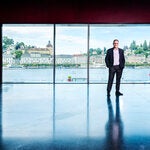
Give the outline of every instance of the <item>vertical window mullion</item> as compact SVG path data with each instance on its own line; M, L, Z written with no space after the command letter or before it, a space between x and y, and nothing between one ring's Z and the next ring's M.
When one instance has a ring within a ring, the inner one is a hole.
M0 64L0 69L1 67L0 72L0 82L1 86L3 81L2 80L2 74L3 68L2 70L3 60L3 55L1 54L3 54L2 50L3 52L2 45L2 24L0 24L0 40L1 38L0 45L0 57L1 55Z
M87 84L89 84L89 47L90 33L90 25L88 24L87 37Z
M55 51L55 47L56 41L55 42L56 38L56 26L54 23L53 30L53 84L55 84L55 82L56 76L55 78L56 72L56 68L55 70L56 66L55 67L56 64L56 60L55 53L56 55Z

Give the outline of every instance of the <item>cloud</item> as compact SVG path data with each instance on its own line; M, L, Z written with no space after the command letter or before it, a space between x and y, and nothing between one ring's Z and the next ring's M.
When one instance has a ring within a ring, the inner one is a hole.
M52 42L53 40L53 28L50 26L26 26L22 25L24 26L18 25L20 26L3 26L3 36L8 36L10 38L14 39L15 42L23 42L27 45L34 45L38 47L45 47L49 40Z
M99 48L103 49L104 47L108 48L112 47L112 41L116 38L120 40L119 46L123 48L124 44L130 46L130 43L134 40L139 44L144 42L146 39L149 43L150 35L150 26L138 25L139 26L133 25L129 25L119 26L115 25L111 26L111 25L107 26L103 25L103 26L99 25L95 26L91 25L90 30L90 48ZM53 45L53 26L52 24L48 25L32 25L15 24L17 25L11 24L4 24L2 30L3 35L10 37L8 38L13 38L15 42L23 42L27 45L34 45L38 47L45 47L49 40L50 40ZM76 53L85 52L87 51L87 25L79 25L71 24L69 25L56 25L56 49L57 53L61 53L72 54Z

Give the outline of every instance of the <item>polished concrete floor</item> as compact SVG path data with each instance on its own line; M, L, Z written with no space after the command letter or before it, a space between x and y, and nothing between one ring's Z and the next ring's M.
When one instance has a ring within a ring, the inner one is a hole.
M54 85L50 84L3 84L1 96L1 124L0 149L9 150L77 150L143 150L150 150L150 84L121 84L121 91L125 95L118 97L115 96L115 84L113 87L110 98L107 98L106 91L106 84L58 84Z

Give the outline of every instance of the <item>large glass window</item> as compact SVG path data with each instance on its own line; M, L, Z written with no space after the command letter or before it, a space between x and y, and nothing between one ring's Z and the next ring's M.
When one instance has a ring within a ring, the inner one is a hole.
M119 42L119 47L123 49L124 49L125 59L126 59L126 63L122 78L122 82L125 83L133 83L150 82L150 30L150 26L148 25L131 25L127 24L119 25L109 25L104 24L106 25L90 25L90 41L89 39L90 45L89 51L90 59L90 65L89 63L90 69L90 82L93 83L99 82L106 83L108 78L108 71L106 68L105 61L105 57L107 49L113 47L113 40L118 38Z
M108 77L108 71L105 64L106 51L113 46L112 43L114 39L118 39L120 48L124 49L126 63L122 78L122 83L150 83L150 25L148 24L89 24L91 25L83 24L55 24L57 25L50 24L46 25L42 24L4 24L2 28L3 73L3 83L29 82L52 83L89 83L107 83Z
M72 83L73 82L82 83L86 83L87 81L87 25L57 25L56 28L56 81L57 83L62 82Z
M15 24L10 24L8 25L4 24L2 28L2 35L3 63L3 82L52 82L53 80L53 25L39 25L19 24L13 25Z

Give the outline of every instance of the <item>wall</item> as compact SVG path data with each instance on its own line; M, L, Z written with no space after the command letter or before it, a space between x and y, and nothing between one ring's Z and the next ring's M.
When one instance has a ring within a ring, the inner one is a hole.
M10 0L4 0L1 2L0 9L0 23L150 23L150 11L149 7L150 2L145 0L109 0L98 0L100 1L94 0L29 0L31 1L25 0Z

